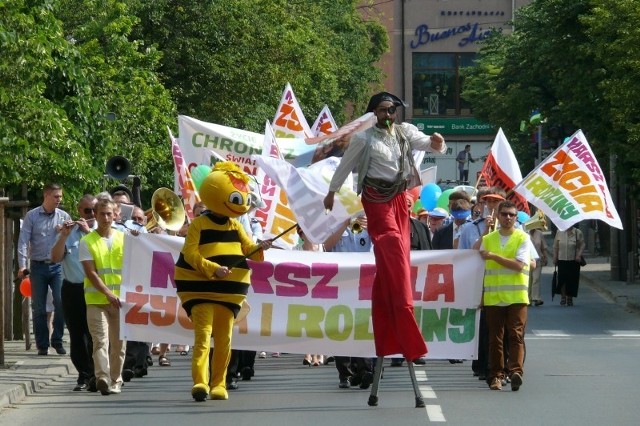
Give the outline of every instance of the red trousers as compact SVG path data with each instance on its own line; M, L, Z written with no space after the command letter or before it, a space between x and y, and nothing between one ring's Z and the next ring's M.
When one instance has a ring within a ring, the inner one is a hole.
M367 218L367 229L373 244L376 266L376 274L374 280L372 294L372 316L376 356L386 356L400 353L411 362L427 353L426 344L415 319L410 278L410 222L405 193L402 192L386 203L375 203L368 201L363 197L362 202Z

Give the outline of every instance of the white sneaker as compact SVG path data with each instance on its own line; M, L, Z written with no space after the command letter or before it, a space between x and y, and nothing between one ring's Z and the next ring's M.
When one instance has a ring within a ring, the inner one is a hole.
M259 358L263 358L262 359L266 358L266 352L262 351L264 352L260 352L259 354Z
M122 382L118 381L111 385L110 389L110 393L113 394L121 394Z

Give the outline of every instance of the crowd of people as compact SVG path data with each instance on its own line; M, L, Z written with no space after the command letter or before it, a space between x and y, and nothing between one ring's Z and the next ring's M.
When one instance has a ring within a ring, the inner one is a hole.
M463 190L450 193L448 207L413 212L414 199L410 195L414 170L411 151L416 149L444 153L447 145L440 134L426 135L408 123L395 124L397 110L404 102L385 91L372 97L367 109L376 116L376 126L352 136L324 200L325 209L332 210L334 195L352 170L357 168L364 213L337 225L330 237L321 245L306 240L303 229L297 228L300 250L336 252L373 251L376 267L372 298L372 315L376 356L403 355L390 365L425 364L427 346L414 317L409 262L411 250L476 249L485 262L478 357L472 364L472 372L496 391L510 381L512 390L517 391L523 383L524 341L528 305L541 306L540 273L550 254L540 229L524 232L517 220L517 210L500 187L479 188L473 196ZM121 186L110 192L84 195L77 204L77 220L59 207L64 194L59 184L45 186L43 203L25 215L18 243L19 277L23 278L29 265L31 273L33 324L38 355L46 356L52 347L59 356L67 353L63 343L65 323L69 334L71 360L78 373L75 391L88 390L106 395L121 393L123 382L146 376L156 354L159 366L170 367L169 343L121 341L119 320L121 276L125 233L136 235L148 232L145 211L131 202L131 193ZM173 234L185 238L184 247L176 264L176 281L181 302L195 326L192 357L193 399L228 399L228 390L238 389L238 378L249 381L255 374L256 351L231 350L232 324L244 304L250 280L246 257L253 256L259 260L272 241L263 239L261 224L253 218L252 211L263 206L256 191L246 190L249 201L241 214L219 210L214 196L204 191L203 202L194 207L195 218ZM555 234L552 260L557 267L562 306L572 306L578 291L580 266L585 240L577 228ZM321 354L304 354L302 365L319 366L335 360L339 388L369 388L374 380L375 359ZM231 283L234 292L208 293L194 290L196 281L204 286L211 281ZM239 250L232 256L218 252L220 245L200 244L202 238L224 238L227 249ZM53 302L53 323L49 331L46 304L48 292ZM190 346L176 346L181 356L190 354ZM459 160L471 161L468 148ZM212 334L216 345L211 349L208 341ZM157 225L152 232L166 232ZM224 263L233 257L233 264Z

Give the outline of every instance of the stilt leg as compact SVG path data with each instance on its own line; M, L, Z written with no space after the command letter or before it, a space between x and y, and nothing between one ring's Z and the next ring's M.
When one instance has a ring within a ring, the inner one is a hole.
M413 388L415 396L415 407L417 408L426 407L424 402L423 397L419 388L416 377L413 362L406 359L408 367Z
M380 356L377 358L376 365L374 371L374 379L372 384L371 391L368 401L369 406L378 406L378 388L382 373L384 360L384 357Z

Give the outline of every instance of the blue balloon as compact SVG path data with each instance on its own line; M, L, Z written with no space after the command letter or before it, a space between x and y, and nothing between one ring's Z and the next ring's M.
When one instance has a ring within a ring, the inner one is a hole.
M420 195L420 200L422 204L422 207L428 211L432 210L436 207L438 199L442 193L442 189L438 185L434 183L430 183L422 187Z
M518 211L517 216L518 223L519 222L523 224L530 219L530 217L526 212L522 211Z

